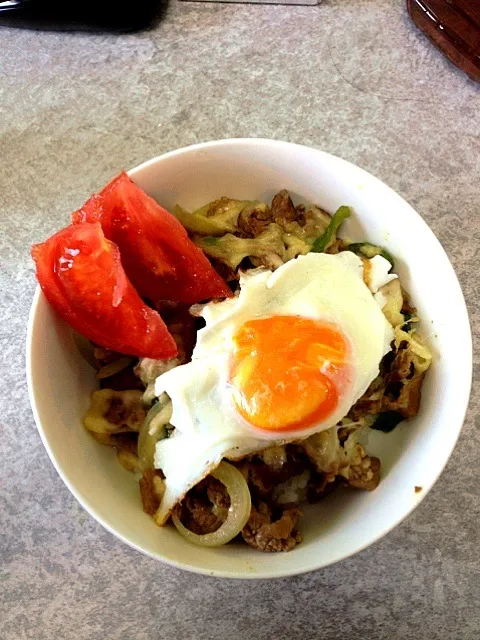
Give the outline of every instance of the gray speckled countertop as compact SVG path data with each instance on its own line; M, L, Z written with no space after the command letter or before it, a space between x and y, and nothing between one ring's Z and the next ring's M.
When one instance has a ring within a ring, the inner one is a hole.
M160 564L124 546L86 514L59 479L40 442L29 407L24 372L24 346L27 316L35 285L28 248L67 222L69 212L115 173L168 150L208 139L249 136L273 137L316 146L363 166L393 187L420 212L445 246L463 285L477 341L479 324L480 168L480 88L454 68L410 24L401 0L327 0L319 7L260 6L172 2L162 23L154 31L118 36L0 29L0 322L2 385L0 416L0 636L5 640L167 639L219 640L225 638L278 640L294 638L420 640L473 639L480 637L480 501L478 483L480 394L475 386L467 419L457 447L441 479L419 508L387 537L354 558L309 575L270 582L223 581L188 574ZM478 347L474 362L478 374Z

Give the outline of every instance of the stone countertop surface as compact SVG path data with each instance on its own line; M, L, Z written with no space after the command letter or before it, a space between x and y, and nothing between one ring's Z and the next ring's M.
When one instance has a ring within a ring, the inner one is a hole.
M0 637L4 640L168 639L218 640L226 638L264 640L321 639L418 640L475 639L480 637L480 589L478 460L480 456L479 388L474 385L471 404L459 442L440 480L418 509L385 538L356 556L323 570L290 579L242 583L193 575L161 565L124 545L93 520L70 494L50 463L34 424L26 391L24 350L27 318L36 282L28 248L68 222L68 214L115 173L163 152L196 142L229 137L270 137L316 146L362 166L386 182L416 208L440 239L456 270L465 293L475 339L474 368L478 375L480 203L480 87L449 64L410 22L401 0L326 0L318 7L266 6L171 2L161 23L151 31L123 35L45 32L0 28L0 317L2 388L0 416Z

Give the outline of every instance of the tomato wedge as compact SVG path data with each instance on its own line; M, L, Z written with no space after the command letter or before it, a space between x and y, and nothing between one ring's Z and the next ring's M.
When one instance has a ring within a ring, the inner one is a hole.
M123 171L98 194L91 197L82 208L72 215L72 223L92 222L99 221L106 237L117 244L120 250L122 263L127 275L141 296L155 302L167 300L191 304L213 298L224 298L232 295L228 286L213 268L204 254L190 239L186 231L179 221L150 197L130 179Z
M121 263L118 246L106 239L99 223L85 223L69 226L55 234L45 242L32 246L32 256L36 264L37 279L47 299L60 316L78 332L99 345L112 350L141 357L160 359L174 357L178 352L176 344L159 314L144 303L127 277Z

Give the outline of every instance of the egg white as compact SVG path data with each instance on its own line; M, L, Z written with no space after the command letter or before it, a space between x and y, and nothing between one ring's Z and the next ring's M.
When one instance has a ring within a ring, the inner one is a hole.
M276 443L297 440L337 424L378 374L380 361L390 349L393 331L363 278L363 262L354 254L348 251L334 255L311 253L288 262L274 272L259 268L243 274L240 280L240 294L234 298L204 306L201 313L206 322L205 328L199 331L191 362L177 367L161 375L155 383L155 393L159 395L165 392L171 397L173 408L171 423L175 428L174 435L157 443L154 467L162 469L165 476L166 490L156 518L159 524L166 521L173 507L188 491L221 462L222 458L237 459ZM235 334L247 320L275 315L301 316L335 324L342 332L351 347L350 359L354 374L347 388L341 395L336 409L326 420L304 430L278 433L263 431L252 426L238 413L233 402L228 382L229 361ZM369 284L374 291L393 278L388 272L390 264L379 255L370 261Z

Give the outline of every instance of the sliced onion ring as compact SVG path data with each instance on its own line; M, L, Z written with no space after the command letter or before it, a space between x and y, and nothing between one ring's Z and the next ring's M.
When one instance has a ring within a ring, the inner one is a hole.
M85 337L79 333L72 329L71 328L71 333L73 341L76 347L80 354L87 363L93 368L97 370L99 367L97 362L94 356L94 348L91 342Z
M133 363L135 359L132 357L124 356L126 357L121 357L105 365L99 369L96 375L96 379L102 379L110 377L118 373Z
M169 422L172 412L172 406L171 402L166 395L155 404L151 408L147 414L139 433L137 449L142 469L154 468L154 460L155 448L158 441L166 437L166 426Z
M229 542L240 533L248 521L251 510L251 497L247 482L241 472L231 464L222 461L218 467L210 474L222 483L226 488L229 494L231 503L226 520L216 531L203 535L195 534L184 526L176 512L172 512L172 520L179 533L188 541L197 545L209 547L219 547Z

